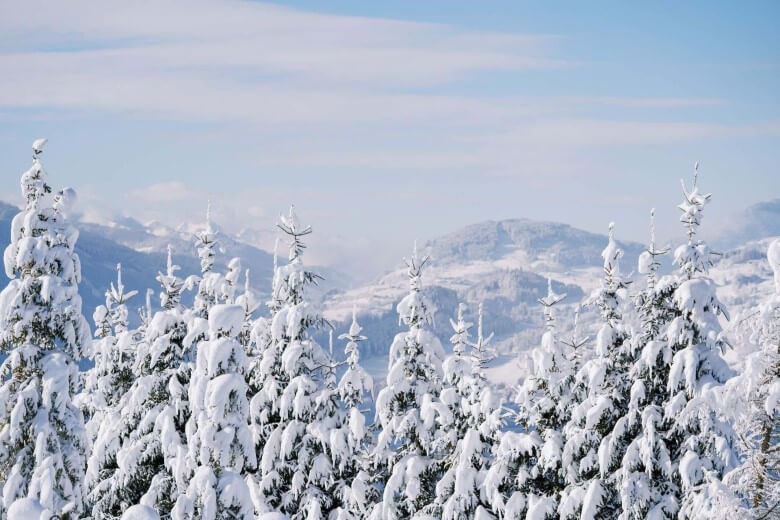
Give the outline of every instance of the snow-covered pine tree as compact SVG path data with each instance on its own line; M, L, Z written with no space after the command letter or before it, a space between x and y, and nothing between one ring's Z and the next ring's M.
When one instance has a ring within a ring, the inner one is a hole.
M440 471L435 459L436 416L448 410L438 402L442 378L441 367L444 351L437 337L426 326L432 322L432 306L422 292L422 270L428 260L427 256L420 258L415 245L413 256L406 261L410 290L397 306L399 317L409 330L397 334L390 348L388 373L385 387L379 392L376 402L376 414L379 430L378 440L373 455L375 478L379 481L382 498L372 511L371 518L387 520L412 517L425 513L426 506L433 506L435 498L435 488Z
M486 339L483 335L481 303L478 314L478 333L476 342L470 342L471 323L466 322L463 313L466 305L459 304L457 321L449 320L455 333L451 338L454 353L446 359L443 365L444 383L440 399L448 407L451 421L442 425L442 433L436 442L444 442L442 466L445 472L436 486L436 501L437 511L443 520L489 519L494 518L489 512L490 506L482 485L490 461L491 453L497 440L502 424L500 403L485 379L484 370L492 356L489 344L492 335Z
M252 332L254 325L254 314L260 306L260 302L250 286L250 269L245 270L245 277L244 292L236 298L236 304L240 305L244 310L244 320L243 325L238 337L239 342L246 348L250 346L252 339ZM246 372L249 373L249 368Z
M250 518L254 512L248 488L242 476L256 467L256 455L248 423L249 406L246 395L247 388L244 376L247 368L247 359L243 346L236 340L244 323L244 309L239 305L215 305L209 311L209 340L198 343L196 364L189 386L189 399L192 425L187 427L189 457L198 464L185 493L179 496L171 515L173 520L227 520L237 518Z
M532 518L537 519L556 518L560 494L565 485L562 463L564 441L562 430L568 419L574 401L572 391L574 380L571 360L567 356L557 336L553 308L566 296L554 293L549 279L547 296L538 300L544 309L545 329L540 346L533 350L533 373L526 378L516 397L517 412L514 419L524 433L508 432L503 435L494 455L494 462L486 478L486 493L490 499L493 510L506 519Z
M653 315L669 321L663 324L644 318L645 336L652 337L653 327L658 326L659 337L646 343L632 371L635 380L630 393L628 421L641 423L638 436L630 442L618 473L623 511L620 518L690 518L691 505L699 494L707 476L719 477L735 463L733 430L714 406L718 388L732 374L719 352L726 346L718 319L719 315L728 315L716 296L714 282L705 276L713 255L706 243L695 239L705 205L712 196L698 192L698 163L695 170L693 191L688 192L683 182L684 201L679 207L682 212L681 220L686 228L688 241L675 250L675 263L679 268L679 276L661 278L649 294L656 301ZM658 300L662 295L669 295L668 300Z
M220 295L220 301L227 304L231 304L235 302L235 294L238 288L238 284L241 273L241 262L239 258L233 258L228 262L227 271L224 277L224 283L221 289Z
M305 248L302 238L311 233L311 228L301 226L292 206L288 215L280 217L279 229L290 238L288 264L276 267L272 295L272 314L267 345L253 375L253 380L258 389L251 402L251 411L255 442L262 453L259 463L258 480L253 494L256 508L260 511L277 510L295 519L323 519L339 504L334 492L334 463L327 442L326 432L334 425L333 415L337 408L336 395L322 385L322 369L331 366L330 356L311 338L310 329L325 323L305 298L305 288L318 280L319 276L305 269L302 262L302 254Z
M641 322L641 329L633 336L634 350L638 352L650 341L657 339L662 326L667 323L673 316L673 311L670 304L672 291L674 286L665 279L661 285L657 287L658 277L658 271L661 266L659 259L669 253L670 247L658 247L656 243L655 228L655 208L650 210L650 240L648 246L640 255L638 262L638 273L646 276L646 288L637 293L634 304Z
M78 287L81 277L79 257L73 251L79 232L68 222L68 215L75 198L75 192L68 188L54 194L39 159L46 139L33 142L33 165L21 176L21 187L26 206L12 219L10 244L4 251L5 272L11 280L0 294L0 347L7 356L0 366L0 479L2 485L0 516L5 516L13 501L26 497L37 500L41 506L66 519L78 518L83 511L83 480L87 446L83 415L71 399L79 384L77 361L90 350L90 331L82 312Z
M194 301L194 313L203 318L208 318L208 312L210 308L218 303L217 293L222 277L213 270L218 244L217 238L218 234L211 221L211 207L210 202L207 207L205 228L195 234L195 244L200 261L201 271L201 277L192 277L188 280L189 284L198 287Z
M95 520L118 518L127 507L140 503L155 508L163 518L169 515L187 474L185 461L184 430L188 406L186 389L180 380L182 366L187 360L188 352L186 341L188 336L187 319L180 301L184 281L177 275L169 247L166 273L158 276L161 287L160 299L164 308L153 315L142 327L144 335L137 343L137 353L134 368L135 380L116 406L108 410L98 432L89 458L86 477L92 516ZM146 315L152 310L147 306Z
M166 273L159 272L156 279L160 284L162 289L160 293L160 297L161 307L166 310L180 309L181 303L181 293L186 287L185 281L176 275L176 271L181 270L180 266L174 264L172 260L172 248L170 244L167 247L167 252Z
M769 244L767 257L775 275L775 292L762 302L757 312L746 323L753 330L749 341L757 347L745 361L745 369L741 374L727 382L724 394L724 410L733 421L738 434L741 458L739 466L725 476L722 483L712 478L691 508L698 516L715 519L738 518L768 519L780 516L780 448L780 350L780 238Z
M673 421L668 437L673 466L677 468L679 481L678 501L681 505L680 518L696 518L696 511L691 507L700 491L701 485L708 479L719 478L736 464L734 431L717 407L717 394L722 384L733 374L721 354L728 344L723 336L718 316L728 317L727 311L716 295L716 284L705 275L712 262L710 249L703 241L694 239L703 214L703 208L712 195L698 193L698 163L695 168L693 190L689 193L682 182L684 201L679 207L683 213L681 220L687 228L688 242L676 249L674 262L679 268L681 276L671 299L677 314L665 331L665 338L672 355L669 376L670 398L665 407L665 417Z
M336 392L340 401L340 411L337 418L338 427L330 431L328 441L333 458L336 490L342 504L335 512L335 520L358 520L366 517L377 498L375 489L371 484L368 455L371 448L371 435L366 424L365 411L361 409L365 398L373 395L373 380L360 364L359 344L368 338L360 334L362 330L356 319L356 311L353 307L352 323L347 333L341 334L339 338L347 341L345 348L347 369L339 381Z
M648 517L671 518L677 509L672 493L671 474L672 470L669 452L663 437L666 426L663 407L668 395L669 353L661 336L664 328L676 315L671 299L676 287L674 276L666 276L658 280L659 258L670 252L668 247L658 248L656 243L653 208L650 214L650 243L639 258L638 271L646 276L646 287L635 297L635 304L641 323L640 329L633 335L632 346L638 357L630 371L630 376L633 381L629 396L628 410L626 416L629 429L638 432L630 441L620 467L615 473L621 497L622 510L621 519L635 519ZM642 459L638 459L640 453L646 454Z
M94 365L84 374L84 387L75 400L82 409L87 420L86 426L90 443L94 443L98 431L106 410L116 405L121 397L130 387L134 378L133 370L136 344L140 341L140 333L128 331L128 312L126 304L138 291L125 291L121 276L121 265L117 263L117 285L111 284L106 293L106 305L98 307L95 312L96 340L92 342L92 351L91 355Z
M614 239L614 223L609 226L609 241L602 253L604 274L600 287L594 290L587 302L599 308L603 322L596 339L595 358L588 360L577 374L577 382L585 391L585 396L572 410L571 418L563 429L566 440L563 452L563 469L568 486L562 493L559 510L560 518L589 520L617 518L622 504L612 474L619 465L627 444L635 432L629 431L629 424L625 416L628 406L628 395L631 384L629 373L633 360L629 331L622 325L621 301L627 285L620 275L619 261L623 253Z

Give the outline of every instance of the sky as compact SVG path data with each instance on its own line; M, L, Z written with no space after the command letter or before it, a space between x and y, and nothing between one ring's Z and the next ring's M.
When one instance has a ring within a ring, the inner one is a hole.
M780 197L780 35L780 2L584 2L350 1L265 3L244 1L22 2L0 0L0 145L0 199L19 203L17 176L29 166L30 144L38 136L50 139L43 159L53 184L75 186L83 219L95 222L121 215L171 224L200 220L210 199L214 220L233 233L247 228L270 234L277 215L291 203L316 232L310 252L322 263L343 261L369 270L395 265L412 244L479 221L521 217L564 222L603 233L614 220L619 238L645 240L649 208L657 207L659 235L679 236L680 177L691 178L694 161L700 161L701 188L715 194L703 228L713 237L750 204Z

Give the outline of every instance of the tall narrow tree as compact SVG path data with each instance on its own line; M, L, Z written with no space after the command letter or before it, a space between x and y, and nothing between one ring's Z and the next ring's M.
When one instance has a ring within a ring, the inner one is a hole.
M442 378L441 365L444 354L440 341L427 327L432 321L432 306L422 291L422 271L428 260L428 256L418 257L416 245L412 257L406 261L410 292L396 305L400 320L409 329L396 335L390 349L386 386L379 392L376 402L376 414L379 430L377 443L373 457L382 494L381 500L373 509L371 518L388 519L409 518L424 511L425 507L434 504L436 480L439 470L434 458L435 452L434 440L436 415L433 407L438 401Z
M565 440L561 432L571 412L574 376L571 362L557 336L554 313L554 308L565 296L554 292L549 279L547 295L538 301L544 309L545 330L540 346L533 350L533 373L528 376L519 390L515 400L518 409L515 417L516 425L526 433L509 433L504 435L495 451L495 461L487 477L487 492L494 510L507 519L536 518L542 519L555 518L561 491L565 488L562 457Z
M179 490L186 487L182 477L187 475L185 464L184 430L188 405L186 391L179 380L181 367L188 359L186 340L188 333L187 319L180 300L184 282L176 273L179 267L174 264L169 247L165 273L158 276L161 287L160 300L164 308L156 313L142 326L143 336L137 344L136 360L133 369L135 378L130 388L107 414L99 429L89 460L86 480L90 493L91 513L95 519L114 519L130 506L140 503L155 508L163 517L169 514L176 500Z
M441 392L441 401L448 407L450 422L443 425L441 439L445 441L442 464L444 472L436 487L436 514L440 513L443 520L491 519L489 501L483 485L494 447L497 441L502 424L500 402L486 381L484 370L492 355L489 344L491 337L483 337L482 305L479 306L477 336L476 343L470 340L471 323L466 322L463 314L465 307L462 303L458 309L457 321L450 320L454 331L452 338L453 354L444 361L444 387Z
M352 322L348 331L338 337L346 341L345 350L347 369L338 383L337 392L343 409L338 421L339 426L329 433L329 443L334 457L334 467L337 478L336 487L342 504L336 512L336 520L357 520L366 517L370 510L370 506L376 501L375 490L370 482L369 453L371 446L371 434L367 426L363 407L365 399L373 396L373 380L360 364L360 343L368 339L361 334L362 330L357 321L356 311L353 306Z
M276 267L274 276L272 318L268 332L269 342L256 369L254 377L259 389L250 404L256 443L261 451L258 473L259 480L255 492L256 508L261 511L278 510L294 518L323 519L339 503L330 491L332 484L333 462L326 446L319 442L317 434L323 421L330 424L330 416L335 404L332 395L322 396L322 369L330 365L330 357L311 337L310 328L325 323L314 311L305 294L306 287L318 280L319 276L303 268L302 255L305 248L302 238L311 233L311 228L301 226L292 206L288 215L280 218L279 229L289 237L289 263Z
M76 195L70 188L54 193L48 182L40 158L46 139L33 143L33 165L21 176L21 187L26 206L12 219L11 242L4 252L5 272L11 280L0 294L0 347L7 354L0 368L0 477L2 484L0 516L4 516L14 501L26 497L36 500L45 508L66 519L79 518L84 509L83 488L87 442L82 412L71 400L79 383L77 362L89 351L90 331L81 311L82 302L77 289L82 276L79 257L73 252L79 233L68 221L68 213Z
M77 400L87 419L87 430L90 442L94 442L98 431L108 409L116 405L121 397L126 393L134 380L133 367L135 360L135 353L141 334L136 331L128 331L128 316L127 303L138 291L126 291L121 277L121 264L117 264L117 284L111 283L106 293L106 305L98 307L95 312L97 341L93 341L91 356L94 365L84 375L84 386Z
M610 224L608 245L602 253L604 276L600 286L590 296L589 302L599 308L603 323L597 335L595 349L596 357L586 362L576 377L586 392L584 399L573 408L571 417L564 429L566 443L563 452L564 473L568 484L562 495L559 511L561 518L590 520L615 518L620 512L620 501L612 473L620 464L627 442L631 436L625 416L628 405L628 394L631 384L629 373L633 358L629 332L623 325L620 304L627 285L620 275L619 261L623 253L614 239L614 224Z
M688 241L675 250L674 262L679 268L679 275L661 280L654 288L658 308L653 314L670 318L658 328L660 337L645 344L632 372L637 377L630 391L629 422L641 421L639 433L629 444L618 474L623 511L620 518L687 518L708 473L719 478L735 464L733 430L714 407L717 390L732 373L720 354L726 345L718 319L719 314L727 317L726 310L716 296L714 282L705 275L712 262L712 253L706 243L696 238L704 207L712 196L698 191L698 163L695 168L693 189L689 192L683 183L684 202L678 208L683 212L680 221L685 225ZM652 335L651 320L645 319L645 326ZM669 294L668 299L657 299Z
M195 426L188 429L188 449L197 466L184 494L179 496L171 516L175 520L226 520L252 517L253 507L244 475L256 467L256 457L248 422L248 406L245 376L247 361L243 346L237 341L244 319L244 309L238 305L216 305L209 310L209 340L199 343L196 364L189 387L191 418Z

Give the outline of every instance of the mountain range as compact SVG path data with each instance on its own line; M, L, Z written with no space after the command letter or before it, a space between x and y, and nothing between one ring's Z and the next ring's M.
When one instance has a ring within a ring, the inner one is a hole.
M554 291L567 297L556 307L560 334L570 334L574 313L598 284L602 274L601 252L608 237L563 224L520 219L477 223L429 241L419 248L419 255L430 257L423 279L424 290L435 309L432 328L446 346L452 331L449 321L460 302L467 303L469 320L475 321L477 304L484 304L484 330L495 333L494 345L501 356L496 365L513 360L496 369L493 378L510 385L524 367L516 368L514 359L538 343L543 317L537 300L546 294L549 280ZM200 272L193 236L199 225L183 225L175 229L156 222L144 224L128 217L99 223L79 222L80 236L76 249L81 258L83 278L80 288L86 317L90 318L95 307L103 303L105 290L116 277L115 265L122 263L124 285L143 294L147 288L158 291L155 275L165 267L166 248L170 245L182 277ZM334 328L334 338L348 328L354 306L368 339L363 348L364 361L370 371L380 376L385 370L388 349L394 335L402 330L394 307L409 288L403 263L398 267L356 287L348 275L332 265L312 267L326 279L311 297ZM710 273L720 286L719 295L737 317L748 312L758 300L771 290L771 274L765 258L768 236L780 235L780 199L750 207L736 232L719 242L730 245ZM241 257L242 267L251 271L250 286L264 299L268 294L273 265L273 254L228 233L220 232L220 250L215 268L222 271L230 257ZM619 240L623 252L622 267L625 275L641 284L634 272L643 244ZM8 244L10 221L19 208L0 202L0 242ZM580 312L580 336L594 336L598 313L586 305ZM322 330L316 337L321 342L328 342L328 334ZM663 269L671 271L671 258L666 258ZM139 295L131 307L144 304Z

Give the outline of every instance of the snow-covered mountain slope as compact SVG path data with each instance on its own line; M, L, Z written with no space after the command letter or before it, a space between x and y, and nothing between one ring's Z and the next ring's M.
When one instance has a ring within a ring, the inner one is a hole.
M553 289L568 296L557 308L559 330L566 335L571 327L574 310L598 284L602 274L600 253L607 241L607 236L586 232L564 224L516 219L478 223L429 241L419 249L432 257L424 275L425 291L436 307L434 330L446 346L451 335L449 319L454 316L459 301L469 304L472 315L480 301L485 305L485 329L496 333L495 343L505 363L491 372L494 379L507 383L517 378L524 368L517 368L515 358L538 343L543 318L537 300L546 293L548 276L553 280ZM200 272L192 236L198 225L183 225L176 229L155 222L143 224L129 217L101 223L79 223L80 237L76 249L82 260L83 280L80 289L87 318L104 299L105 288L115 279L115 263L122 263L125 286L144 294L146 287L159 291L155 276L164 266L166 245L171 244L183 276ZM364 285L345 291L352 283L348 275L332 267L313 267L325 279L311 296L339 334L345 330L354 304L369 340L365 344L364 360L373 373L380 374L385 370L387 350L394 335L401 330L394 307L408 289L405 268L401 262L397 268ZM765 257L769 239L762 238L727 249L710 274L720 286L719 295L732 312L732 320L724 325L729 334L737 334L737 325L771 289L771 273ZM218 254L217 269L223 269L229 258L240 256L244 268L250 268L252 287L263 297L267 296L273 263L272 254L224 232L219 235L223 250ZM626 253L621 264L625 273L633 272L643 246L630 242L619 243ZM0 202L0 241L8 244L10 221L19 209ZM586 307L581 313L581 334L594 336L596 313ZM755 206L747 212L765 217L779 210L775 202ZM779 220L768 218L764 230L775 230ZM727 355L737 365L742 353L735 351ZM130 304L131 309L142 305L142 295ZM665 258L663 270L672 270L670 257ZM328 341L324 332L318 339ZM635 288L644 282L637 278Z
M769 237L780 235L780 198L751 205L734 218L730 226L726 226L714 245L731 248L737 247L750 241L754 241Z
M767 298L774 290L773 274L767 259L767 248L775 237L751 241L725 252L721 258L710 270L710 276L719 286L717 295L730 311L730 318L723 326L733 347L723 355L739 371L744 360L754 347L750 343L746 329L746 321L756 313L759 304Z
M157 254L164 253L170 244L184 275L199 273L194 237L195 233L202 229L204 223L182 223L176 229L156 221L143 224L129 217L118 218L98 224L85 222L78 223L79 228L86 232L101 236L141 253ZM218 223L212 222L212 226L218 231L219 250L215 264L215 270L224 271L229 260L236 257L241 258L242 270L250 269L250 282L254 290L263 297L267 296L270 290L270 282L273 272L273 240L264 240L271 244L267 250L248 240L248 236L235 236L221 228ZM311 268L323 277L310 296L317 301L321 300L328 291L351 285L351 280L342 270L329 266L315 266ZM288 253L285 244L278 244L279 262L283 263ZM278 230L272 225L262 233L269 236L278 236ZM179 261L179 257L185 258Z
M451 335L449 318L454 316L458 302L466 302L474 312L479 301L485 304L485 329L496 333L495 341L501 356L490 373L495 382L510 384L516 381L525 368L522 364L523 353L538 344L542 323L542 314L537 300L546 293L548 276L552 279L554 292L567 294L566 299L556 307L559 331L566 336L571 330L574 310L599 283L603 273L600 254L607 241L607 236L587 232L562 224L517 219L504 221L479 223L430 241L420 249L431 256L430 264L424 275L424 288L436 308L434 330L446 346ZM325 315L340 333L345 329L354 304L369 339L366 346L366 362L373 373L381 374L385 369L387 351L394 335L403 328L398 324L395 306L408 289L405 270L401 263L398 268L361 287L328 295L323 304ZM766 261L767 239L748 243L727 251L712 269L712 276L721 286L719 293L737 321L771 290L771 273ZM629 289L630 295L645 283L634 273L643 245L631 242L620 242L625 254L621 263L623 272L633 274L636 289ZM595 337L597 313L586 306L581 312L581 336ZM667 272L673 269L670 254L664 260L662 271ZM730 332L733 323L725 323L726 330Z
M570 326L575 308L598 282L602 271L600 253L607 241L606 236L583 231L564 224L515 219L479 223L430 241L420 249L430 256L430 265L424 273L424 289L436 307L434 331L446 345L451 334L449 319L454 316L458 302L465 302L474 312L479 302L484 303L486 329L495 333L496 347L507 357L535 345L542 318L537 300L546 294L548 276L555 292L568 295L563 303L557 307L561 330L566 331ZM368 357L379 357L370 368L376 373L381 372L392 336L401 330L394 307L408 289L404 265L362 287L329 295L323 304L325 315L341 333L355 305L361 322L370 337L366 348ZM622 242L627 270L632 269L642 249L638 243Z
M144 305L143 297L148 287L156 292L152 304L158 305L157 294L160 288L154 277L165 267L167 244L172 246L174 262L181 267L181 277L201 273L193 238L193 230L185 229L175 230L158 223L143 224L131 218L124 218L100 224L82 222L77 224L80 234L75 250L81 259L83 279L80 285L84 313L90 322L95 306L104 303L104 293L110 282L116 279L115 264L122 263L124 284L128 289L139 290L139 294L129 305L131 310ZM236 240L228 234L220 234L220 241L223 251L218 254L216 268L222 270L231 258L240 256L243 269L251 269L251 286L261 295L266 295L269 289L273 266L273 259L271 254ZM5 244L9 242L10 221L19 210L14 206L0 202L0 243ZM131 312L131 319L135 321L136 313Z

